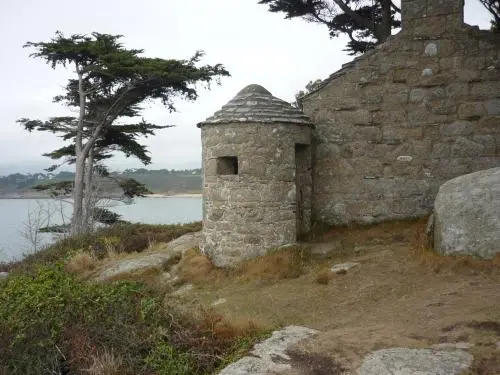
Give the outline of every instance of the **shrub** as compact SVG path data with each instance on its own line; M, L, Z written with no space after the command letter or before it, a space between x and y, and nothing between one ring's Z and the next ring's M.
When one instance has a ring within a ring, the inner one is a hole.
M117 374L203 374L213 372L237 347L239 341L257 335L253 326L244 331L229 327L220 316L210 311L206 311L193 315L165 305L160 297L141 284L133 282L119 282L108 284L82 282L64 271L62 262L53 266L39 266L29 274L14 274L0 285L0 370L12 375L21 374L25 375L51 373L82 374L87 373Z

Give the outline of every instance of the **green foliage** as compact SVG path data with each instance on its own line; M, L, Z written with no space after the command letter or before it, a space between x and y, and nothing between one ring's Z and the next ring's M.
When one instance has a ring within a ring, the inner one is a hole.
M87 356L91 353L73 353L71 351L88 349L94 353L99 347L111 347L120 352L131 346L141 345L141 341L131 343L131 339L139 338L146 339L145 334L155 334L155 328L141 318L137 312L143 296L146 292L142 286L136 283L124 282L111 285L78 282L71 276L64 272L62 265L38 267L34 275L14 275L0 285L0 330L2 338L0 345L0 364L7 368L10 374L39 374L70 370L75 364L79 366L87 363L73 363L69 359L70 354L78 362L78 356ZM139 363L142 358L130 358L131 365ZM76 348L83 336L85 341L84 348ZM128 333L125 335L117 335L116 331Z
M391 35L391 28L401 27L401 22L396 17L401 11L391 0L274 0L260 0L258 4L268 4L270 12L280 12L285 13L285 18L290 19L299 17L311 22L320 23L326 25L329 31L330 37L338 37L341 33L346 35L350 38L346 50L352 55L363 53L383 42Z
M194 374L195 370L192 357L186 353L178 353L172 346L165 342L162 342L153 349L148 355L145 360L146 363L159 374L172 375L187 375Z
M220 316L208 310L191 314L173 304L164 303L164 296L136 282L94 283L81 281L64 271L64 262L59 261L52 265L37 265L29 272L13 272L0 286L0 372L13 375L58 374L86 374L102 353L110 353L119 360L113 364L114 373L133 374L161 374L184 375L208 374L245 354L248 349L260 336L255 332L239 333L224 325ZM117 245L118 237L103 237L102 241L108 245ZM120 369L116 372L117 362Z
M150 194L151 192L145 185L133 179L129 178L125 179L121 179L119 182L119 185L123 191L123 193L126 197L131 198L135 197L136 196L140 196L142 197L146 195L146 194Z

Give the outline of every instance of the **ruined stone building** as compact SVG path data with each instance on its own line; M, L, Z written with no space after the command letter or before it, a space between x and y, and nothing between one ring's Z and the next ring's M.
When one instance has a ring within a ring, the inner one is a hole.
M500 35L463 24L463 0L402 0L402 30L380 46L349 63L323 81L319 88L302 98L303 113L273 96L260 86L250 85L212 117L199 124L202 130L204 182L204 210L202 247L218 265L230 264L235 260L260 254L271 247L295 241L297 235L308 231L311 220L334 225L365 223L422 216L430 212L439 186L449 179L474 171L500 166Z

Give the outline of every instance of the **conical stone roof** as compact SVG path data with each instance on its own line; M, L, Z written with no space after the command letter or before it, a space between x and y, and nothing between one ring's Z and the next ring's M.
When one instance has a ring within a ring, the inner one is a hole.
M273 96L270 92L260 85L253 84L246 87L242 90L230 101L212 116L201 122L196 126L200 127L213 124L238 123L247 123L251 122L264 123L274 123L278 122L283 123L310 125L312 124L309 118L301 111L290 104L280 99Z

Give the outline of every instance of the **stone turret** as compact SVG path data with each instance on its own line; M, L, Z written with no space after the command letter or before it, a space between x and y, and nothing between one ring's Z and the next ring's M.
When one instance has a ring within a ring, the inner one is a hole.
M275 97L260 85L249 85L241 91L219 111L197 126L201 128L203 155L203 224L201 248L217 266L229 266L240 260L261 255L271 248L296 241L297 236L308 231L310 226L312 181L311 176L311 122L302 112L288 103Z

